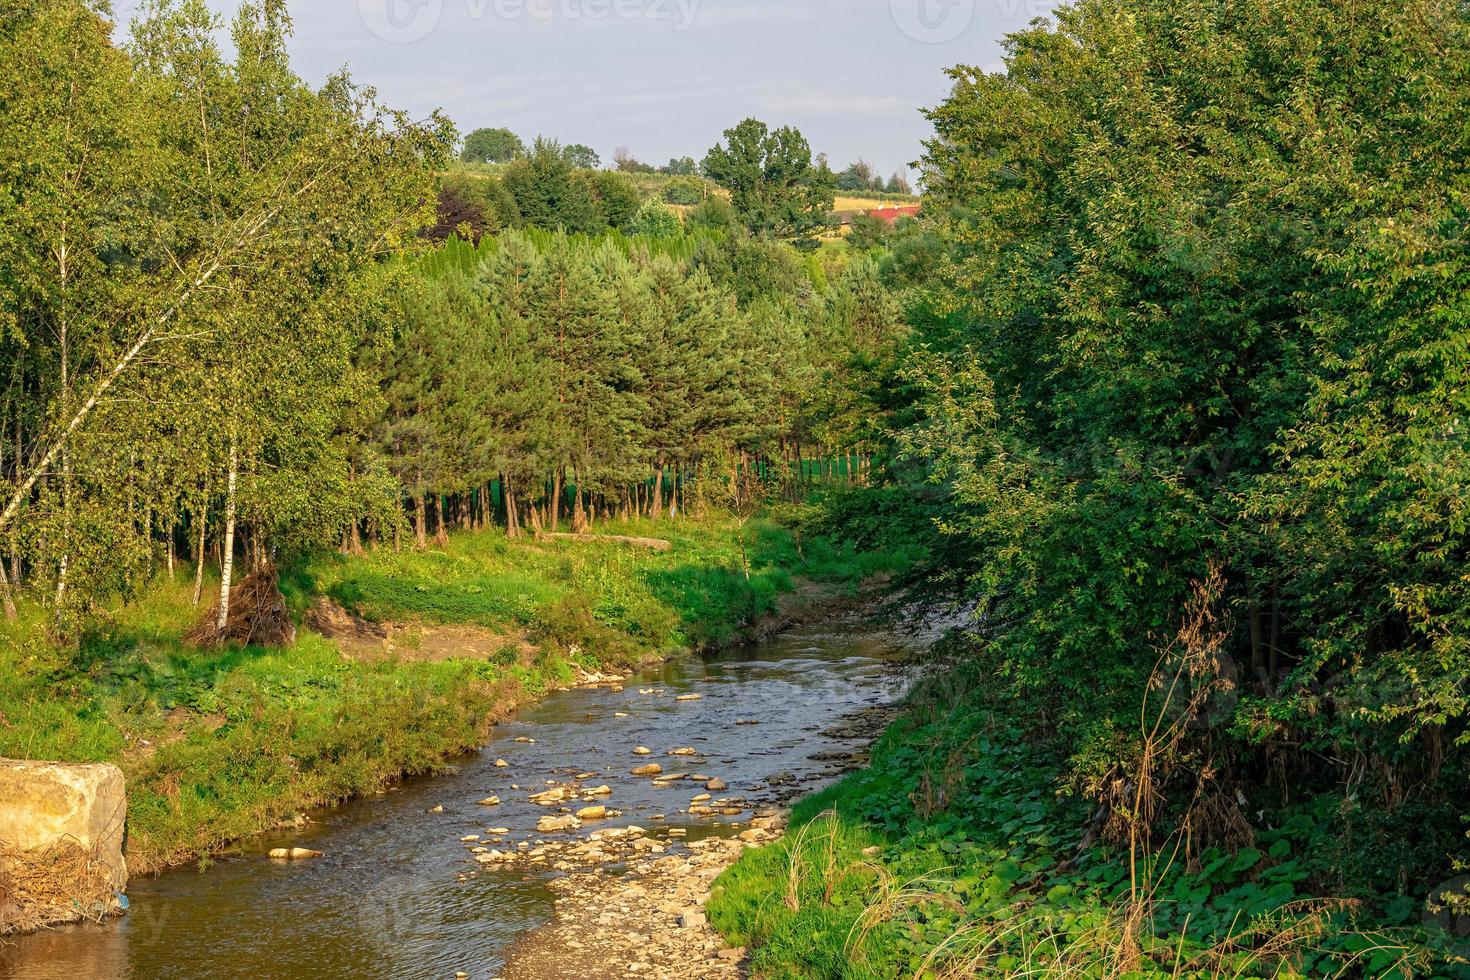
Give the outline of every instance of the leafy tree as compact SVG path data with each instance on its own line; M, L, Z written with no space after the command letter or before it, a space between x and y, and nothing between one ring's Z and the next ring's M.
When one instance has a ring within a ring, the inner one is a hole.
M697 178L687 177L680 177L669 181L664 189L662 197L666 203L688 206L700 204L706 198L706 191L703 182Z
M948 583L981 611L981 662L1013 683L1094 779L1140 751L1120 735L1198 582L1217 581L1222 640L1204 675L1232 685L1224 723L1193 741L1178 793L1201 794L1243 826L1257 808L1280 800L1265 784L1291 785L1294 798L1329 793L1327 811L1361 815L1372 806L1375 841L1401 833L1436 842L1425 848L1353 857L1340 885L1353 891L1422 890L1448 874L1470 762L1464 689L1470 673L1470 594L1460 570L1470 543L1461 514L1470 467L1463 432L1467 291L1464 206L1470 29L1462 9L1436 2L1220 6L1207 0L1085 0L1008 39L1005 70L954 69L952 95L934 111L923 173L942 252L924 240L916 355L907 373L926 392L903 444L953 494L942 518L949 542L930 586Z
M688 213L688 221L691 226L723 231L732 231L742 226L733 206L727 198L717 195L710 195Z
M563 152L569 164L575 168L582 169L598 169L601 165L600 157L593 149L583 144L568 144L563 148Z
M825 166L814 168L810 146L800 132L788 126L771 131L764 122L749 118L725 132L725 143L714 146L703 160L702 171L730 192L732 205L742 221L751 232L787 237L807 236L825 225L834 201L832 177Z
M28 569L43 581L62 628L105 596L134 585L162 532L170 554L183 507L197 527L214 511L224 558L220 612L226 614L235 548L246 531L250 559L327 540L381 488L353 478L349 437L362 423L369 391L351 358L361 338L359 276L385 252L410 240L428 216L433 174L453 142L452 128L436 117L423 127L381 107L341 75L314 92L292 74L284 52L290 23L280 2L242 5L233 30L234 63L226 62L213 41L218 24L203 4L190 0L150 8L126 57L110 45L108 27L84 3L48 0L0 21L0 43L21 97L0 107L0 182L11 196L0 222L5 343L25 352L3 384L27 451L12 463L0 530L16 529ZM85 299L86 328L73 329L70 314Z
M609 172L600 172L593 177L593 184L599 206L606 224L619 229L628 229L641 203L641 198L629 180L620 174Z
M639 208L628 228L629 233L655 237L670 237L680 235L683 230L683 223L678 214L658 201L648 201Z
M888 242L893 232L893 226L886 221L870 214L863 213L854 215L850 222L850 232L846 240L851 248L863 251L884 247Z
M528 153L507 165L501 177L502 185L514 201L520 223L550 230L559 228L591 234L599 233L608 224L598 200L598 189L591 175L576 172L556 141L538 137Z
M461 157L464 162L487 163L491 162L500 163L507 162L524 153L525 147L521 139L507 128L480 128L469 133L464 139Z
M671 158L668 164L658 169L662 173L677 176L695 176L698 172L698 164L690 155L678 158Z
M838 189L850 191L883 190L883 180L875 174L872 167L866 162L860 159L849 165L841 174L836 177L836 185Z

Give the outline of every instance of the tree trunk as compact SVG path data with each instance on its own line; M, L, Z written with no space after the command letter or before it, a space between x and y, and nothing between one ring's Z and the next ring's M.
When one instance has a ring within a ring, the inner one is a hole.
M555 469L553 480L552 498L550 503L549 522L549 528L552 533L557 533L559 526L561 499L563 491L564 477L564 467L559 466Z
M22 585L22 569L17 525L13 524L9 528L11 571L11 580L16 589ZM14 478L18 483L21 478L23 441L20 413L17 407L14 423Z
M650 501L650 517L657 518L661 516L662 507L663 463L660 459L655 466Z
M227 624L234 557L234 540L236 528L236 495L238 468L238 451L235 443L232 439L229 457L229 468L227 485L224 536L221 555L221 578L219 608L216 623L217 628L223 631Z
M175 529L171 519L166 530L166 564L168 578L171 584L175 579Z
M447 545L448 541L446 516L447 498L441 495L435 494L434 499L436 524L435 533L435 543L441 547Z
M205 539L207 524L204 512L202 510L198 516L198 546L196 552L197 565L193 595L193 606L198 607L202 597L203 578L206 555L206 544Z
M427 546L427 494L416 494L414 498L415 502L415 548L423 551Z
M587 517L584 502L583 482L580 471L574 468L572 476L574 484L574 490L572 516L572 533L577 534L587 533Z
M507 537L516 538L521 536L521 530L519 516L514 492L508 478L502 478L502 494L506 510Z
M3 563L0 563L0 598L3 602L4 614L7 620L13 622L17 619L18 615L11 593L9 580L6 575Z

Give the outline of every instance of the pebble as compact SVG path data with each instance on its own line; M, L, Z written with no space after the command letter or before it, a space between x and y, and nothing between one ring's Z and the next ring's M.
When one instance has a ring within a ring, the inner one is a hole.
M487 806L495 806L499 805L500 801L498 796L490 796L478 801L478 805Z
M693 701L702 699L702 694L696 693L690 693L688 694L680 695L675 698L676 701Z
M444 808L442 804L433 807L429 809L428 813L440 814L444 812Z
M662 772L662 767L657 763L652 763L639 766L631 770L631 774L635 776L647 776L656 775Z
M494 765L497 768L504 768L508 767L508 763L503 758L499 758L495 760Z
M296 860L323 857L323 852L300 847L283 847L271 849L268 853L269 857L275 859Z
M651 754L651 750L644 746L637 746L632 751L634 755L647 755Z

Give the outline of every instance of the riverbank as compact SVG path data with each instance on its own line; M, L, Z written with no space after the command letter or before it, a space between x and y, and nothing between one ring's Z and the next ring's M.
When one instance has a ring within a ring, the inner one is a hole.
M378 791L404 774L434 772L458 753L483 743L487 727L519 705L573 681L578 671L616 670L682 649L728 642L772 611L805 580L823 583L837 596L905 560L900 554L862 554L821 537L804 537L770 520L712 519L597 527L599 532L665 538L673 545L664 552L608 542L508 540L492 530L453 537L444 549L318 557L283 572L283 586L294 613L308 622L312 605L325 598L361 620L420 640L370 656L349 655L342 644L307 628L290 650L191 648L181 639L198 616L186 582L154 582L130 603L110 611L73 652L48 643L37 609L0 634L0 755L79 762L112 761L122 767L129 783L128 865L135 875L207 856L235 839L296 821L312 806ZM416 657L425 639L440 629L474 632L484 640L471 657Z
M1335 814L1314 800L1273 812L1248 839L1229 849L1172 834L1134 851L1099 819L1096 808L1066 789L1067 745L1037 726L1034 711L987 679L952 666L921 680L873 749L868 765L792 806L788 835L774 846L744 854L715 882L706 912L725 943L745 948L751 976L823 980L886 980L906 976L1292 977L1469 976L1463 950L1420 927L1423 905L1413 899L1383 906L1321 889ZM1221 834L1201 806L1195 832Z

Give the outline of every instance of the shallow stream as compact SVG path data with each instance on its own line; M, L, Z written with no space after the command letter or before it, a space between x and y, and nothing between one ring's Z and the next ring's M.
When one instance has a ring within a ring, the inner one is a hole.
M550 869L477 865L461 837L509 827L508 842L552 838L533 829L547 810L526 800L549 781L596 773L586 784L607 783L614 792L601 800L623 816L587 825L582 831L635 823L662 838L669 828L684 828L689 838L736 831L753 811L830 782L867 740L855 716L896 699L902 684L896 664L911 642L851 613L711 657L679 659L613 686L582 687L553 694L495 730L487 747L462 758L449 774L405 781L382 794L311 813L306 828L263 835L221 855L205 872L191 867L129 882L130 914L106 924L65 928L19 939L0 950L0 974L21 978L363 978L494 977L514 939L551 918ZM742 816L690 816L687 780L660 789L628 770L654 760L668 772L700 773L727 782L723 796L745 800ZM284 845L322 850L322 858L295 862L271 861L264 852ZM693 757L666 755L679 746L698 750ZM479 804L492 794L502 801L497 807ZM653 750L647 757L631 753L639 744ZM695 692L700 700L675 700Z

